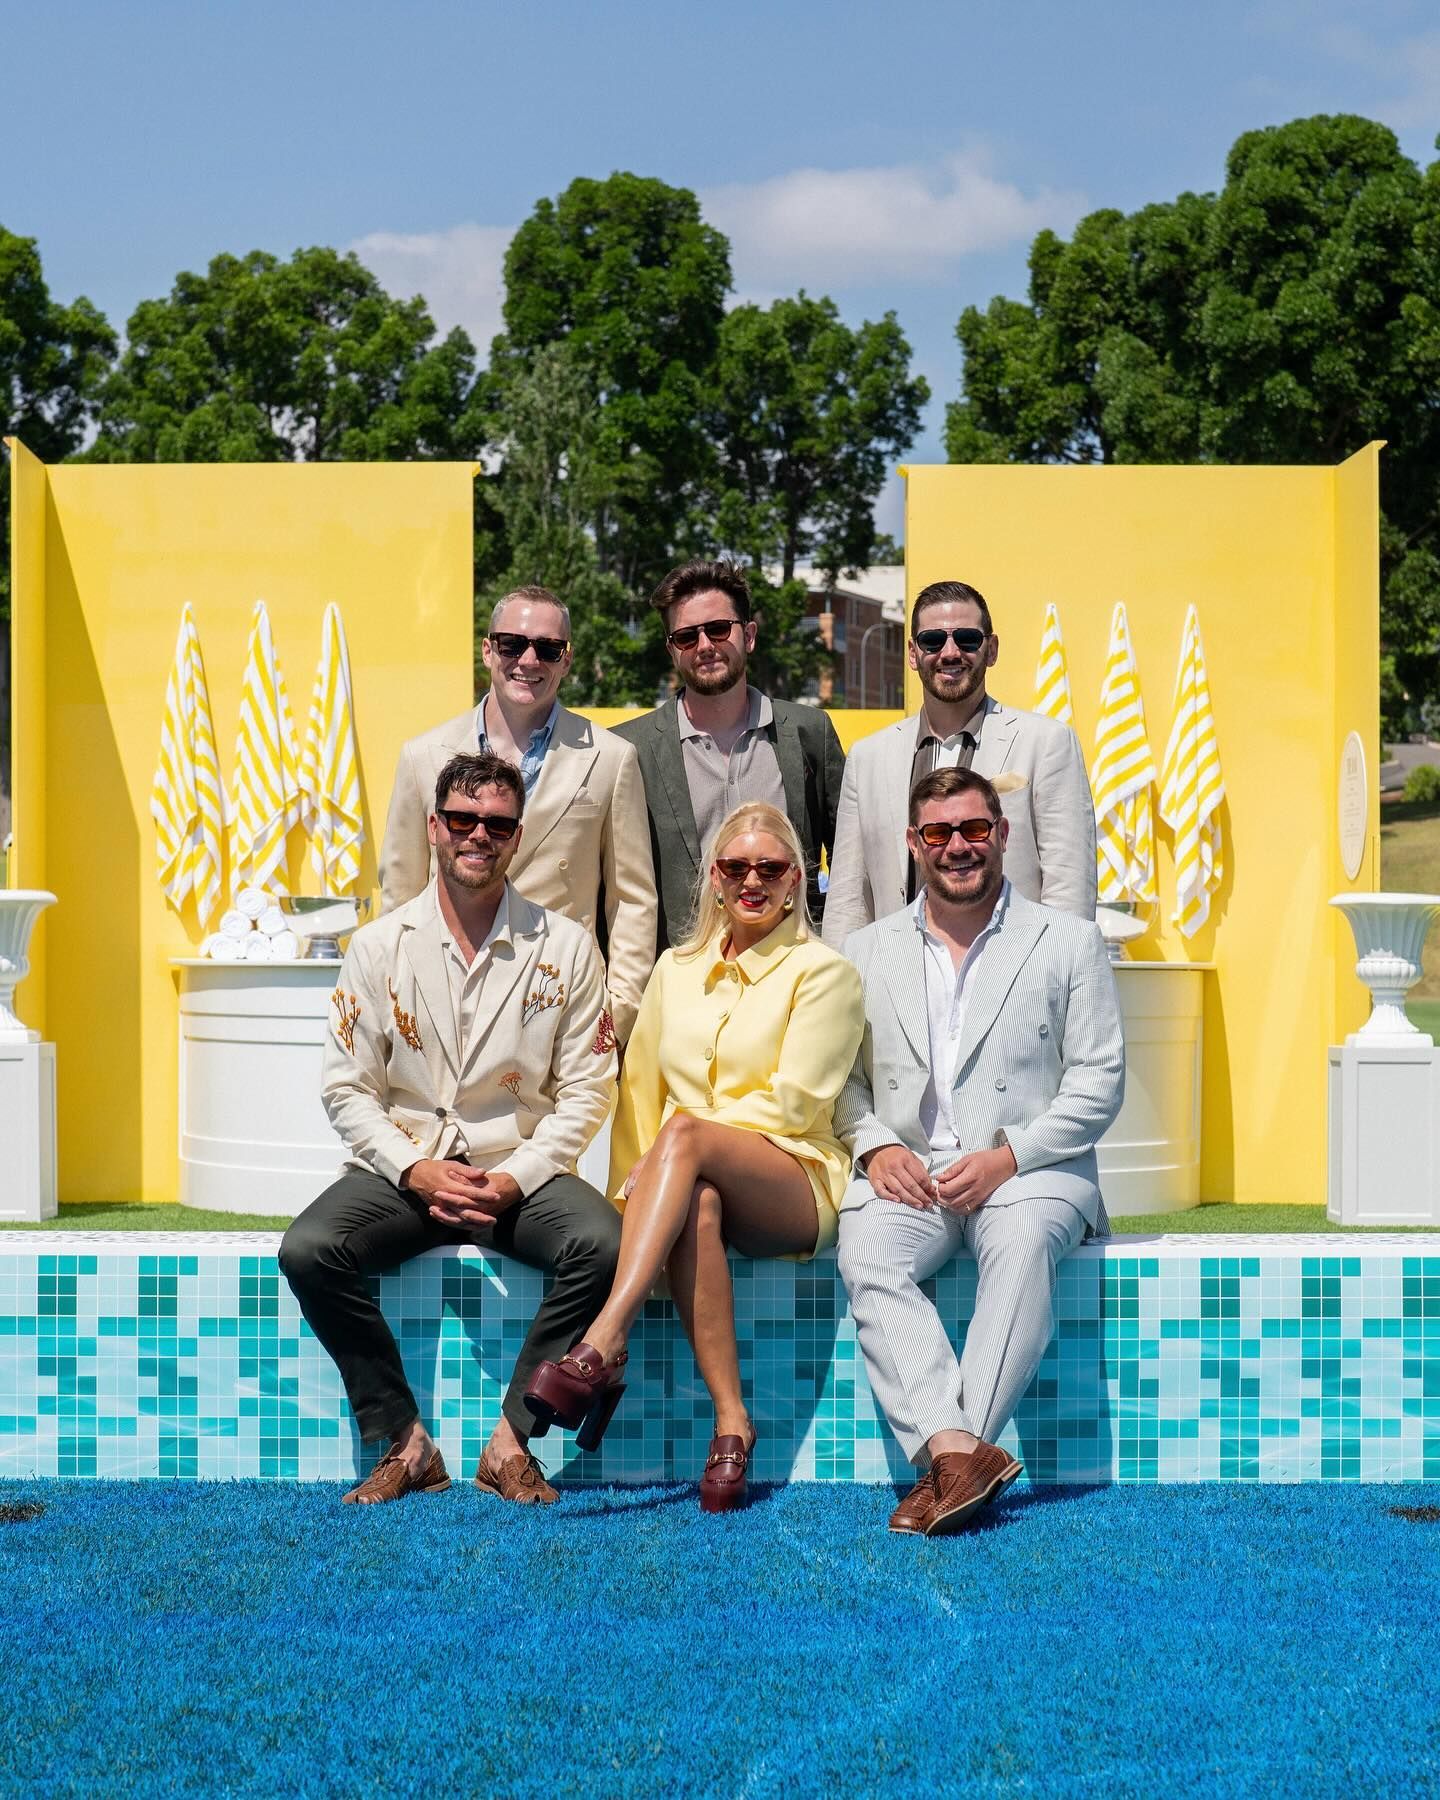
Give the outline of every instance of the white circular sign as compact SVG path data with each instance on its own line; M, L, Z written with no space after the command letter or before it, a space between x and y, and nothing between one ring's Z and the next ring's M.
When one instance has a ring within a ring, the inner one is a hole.
M1339 831L1341 860L1347 880L1356 880L1363 862L1368 830L1368 787L1364 746L1358 733L1351 731L1342 747L1339 777Z

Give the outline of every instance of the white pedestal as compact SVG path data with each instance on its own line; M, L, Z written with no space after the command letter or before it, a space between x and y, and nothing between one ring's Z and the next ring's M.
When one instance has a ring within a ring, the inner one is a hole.
M1328 1109L1329 1191L1327 1217L1343 1225L1440 1225L1440 1049L1419 1033L1415 1042L1366 1042L1363 1033L1329 1050Z
M338 1176L345 1153L321 1103L321 1060L339 962L220 963L203 959L176 959L180 973L179 1140L180 1203L204 1209L275 1215L297 1215Z
M54 1045L38 1041L38 1034L0 1034L0 1165L0 1222L38 1221L56 1216L57 1209L57 1172Z
M1183 1211L1199 1204L1202 1083L1204 973L1212 964L1173 964L1125 960L1114 965L1126 1039L1126 1091L1121 1113L1097 1146L1101 1190L1110 1215L1137 1215Z

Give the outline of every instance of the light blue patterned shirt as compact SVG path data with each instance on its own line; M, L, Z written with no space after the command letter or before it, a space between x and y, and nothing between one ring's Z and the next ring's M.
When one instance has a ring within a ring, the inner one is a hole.
M560 708L557 700L552 707L543 724L532 732L520 763L520 770L527 801L531 798L550 744ZM488 694L481 704L479 711L479 748L482 753L490 751L491 747L485 727L485 711L488 701Z

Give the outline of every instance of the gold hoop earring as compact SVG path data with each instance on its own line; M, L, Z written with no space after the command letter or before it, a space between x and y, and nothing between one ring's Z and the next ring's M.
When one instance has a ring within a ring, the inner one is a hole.
M788 914L793 912L795 903L793 893L787 895L783 905L784 912Z

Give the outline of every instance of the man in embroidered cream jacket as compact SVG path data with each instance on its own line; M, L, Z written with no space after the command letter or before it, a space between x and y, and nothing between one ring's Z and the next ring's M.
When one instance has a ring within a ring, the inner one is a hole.
M481 651L491 686L479 705L409 741L400 753L379 860L383 913L420 894L435 872L435 857L427 827L440 768L454 755L491 750L519 766L525 785L526 825L509 874L525 897L604 936L609 1002L620 1044L627 1040L655 957L657 899L643 784L635 751L617 735L560 706L555 696L572 663L569 610L545 588L527 587L509 594L496 606Z
M339 1369L363 1439L390 1441L381 1462L346 1499L369 1504L450 1486L441 1454L422 1421L393 1336L370 1292L369 1277L436 1246L476 1241L554 1276L519 1355L498 1424L475 1474L479 1487L509 1500L547 1503L557 1497L527 1446L535 1425L522 1394L537 1364L562 1357L608 1295L619 1249L619 1214L574 1172L578 1157L609 1114L616 1083L615 1039L598 951L584 928L523 898L506 878L522 836L523 782L519 769L494 754L456 755L440 773L428 826L438 876L419 896L355 933L340 971L323 1065L323 1103L349 1154L340 1178L290 1226L279 1259L308 1323Z

